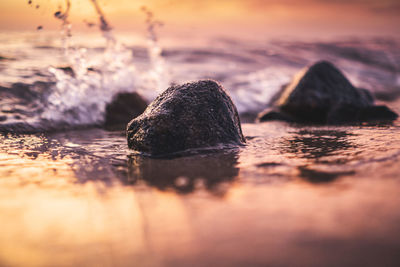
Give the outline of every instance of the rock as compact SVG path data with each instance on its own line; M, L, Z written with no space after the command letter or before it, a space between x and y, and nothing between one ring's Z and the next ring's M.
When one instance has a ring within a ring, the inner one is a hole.
M126 126L129 121L143 113L147 106L146 102L139 94L135 93L119 93L113 98L112 102L107 105L106 108L105 122L104 125L106 129L113 130L125 130Z
M360 110L359 119L362 121L373 121L392 120L396 120L398 117L398 115L387 107L388 106L373 106Z
M246 142L242 133L240 121L237 110L232 101L223 88L216 82L209 80L204 80L177 86L171 86L154 100L148 107L144 113L130 122L127 128L127 136L129 148L154 156L158 156L180 152L191 149L204 149L217 146L221 144L238 146Z
M367 90L355 88L341 72L332 64L325 61L321 61L304 70L297 75L290 84L286 86L274 100L271 104L272 108L259 113L258 120L261 121L279 120L305 123L328 124L335 124L352 123L376 120L382 121L391 121L396 119L398 115L386 107L386 113L380 108L376 108L373 97Z
M262 118L262 121L272 121L276 120L290 122L294 122L293 118L290 116L289 116L282 112L280 112L274 109L268 108L269 109L265 109L263 112L259 113L258 118Z
M359 115L361 109L360 108L353 105L347 104L341 104L343 105L338 105L332 108L331 110L327 115L327 124L339 125L340 124L347 124L356 121L358 121Z

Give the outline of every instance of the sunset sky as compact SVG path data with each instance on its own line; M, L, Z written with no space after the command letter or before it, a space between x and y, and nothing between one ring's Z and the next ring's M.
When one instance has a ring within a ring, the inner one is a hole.
M145 5L155 13L156 17L164 22L166 31L189 31L195 29L203 29L226 33L245 32L249 33L258 32L275 35L313 35L317 36L334 35L387 35L397 37L400 33L400 2L396 0L212 0L98 0L99 3L111 24L117 31L128 31L143 27L144 16L140 10L141 6ZM54 18L53 14L60 6L65 9L65 1L57 0L32 0L32 4L28 5L28 0L0 0L0 30L35 30L37 26L42 25L46 31L59 29L60 23ZM74 30L85 30L84 19L91 22L96 22L96 16L90 0L71 0L72 7L70 20L73 24Z

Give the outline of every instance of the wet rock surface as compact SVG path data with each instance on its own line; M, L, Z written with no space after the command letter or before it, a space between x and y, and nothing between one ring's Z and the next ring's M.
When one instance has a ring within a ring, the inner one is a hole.
M128 125L127 132L128 145L131 149L149 154L153 156L160 156L184 151L192 149L199 149L213 147L220 145L240 145L246 142L242 133L240 121L237 110L232 101L223 88L216 82L209 80L194 82L170 87L156 98L148 107L144 113L131 121Z
M363 89L355 88L343 74L330 62L322 61L299 73L289 85L285 86L277 96L273 100L270 108L260 113L258 117L258 121L264 121L279 120L291 122L326 124L344 124L371 121L391 121L396 119L398 115L385 106L375 106L373 97L367 90Z
M135 93L119 93L113 98L112 102L107 105L106 108L105 122L104 125L106 129L111 130L125 130L127 124L134 118L135 118L144 112L147 107L146 101L138 94L134 92Z

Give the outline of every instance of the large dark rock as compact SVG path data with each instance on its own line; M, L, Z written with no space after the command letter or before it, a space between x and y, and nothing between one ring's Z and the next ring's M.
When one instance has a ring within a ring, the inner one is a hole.
M105 121L104 125L106 129L113 130L125 130L127 123L136 117L143 113L147 106L146 102L138 93L132 92L134 93L120 93L116 95L113 99L111 103L107 104L106 108Z
M232 101L223 88L216 82L209 80L205 80L177 86L171 86L154 100L148 107L144 113L130 122L127 128L127 136L129 148L155 156L157 156L179 152L191 149L198 149L214 147L221 144L230 145L239 145L245 143L245 139L242 133L240 121L236 108Z
M374 101L372 96L367 90L355 88L341 72L332 64L325 61L321 61L299 73L289 85L285 86L278 96L274 98L270 108L259 114L258 121L281 120L295 122L325 124L339 124L369 121L390 121L394 120L399 116L388 108L384 106L374 106Z

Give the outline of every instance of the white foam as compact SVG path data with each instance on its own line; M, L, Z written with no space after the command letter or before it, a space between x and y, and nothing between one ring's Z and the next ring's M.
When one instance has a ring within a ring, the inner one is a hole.
M292 71L288 70L288 68L271 67L248 74L235 76L234 79L234 83L241 84L236 89L231 95L237 107L239 113L255 111L260 111L267 107L267 105L275 93L279 91L282 85L289 83L292 77Z
M50 67L49 72L54 75L56 83L47 100L46 108L41 117L47 120L75 125L101 124L104 120L105 106L112 100L113 96L120 92L131 92L135 91L149 101L155 98L160 91L166 88L169 83L165 63L161 56L162 51L155 38L149 39L148 51L150 58L150 68L145 70L138 70L133 59L132 51L119 42L112 33L111 29L102 12L97 8L101 24L100 28L106 43L106 48L101 53L89 53L87 49L68 45L65 49L66 61L75 73L71 75L60 69ZM63 22L63 28L71 26L65 24L66 18ZM70 32L64 38L71 39ZM96 1L92 2L97 5Z

